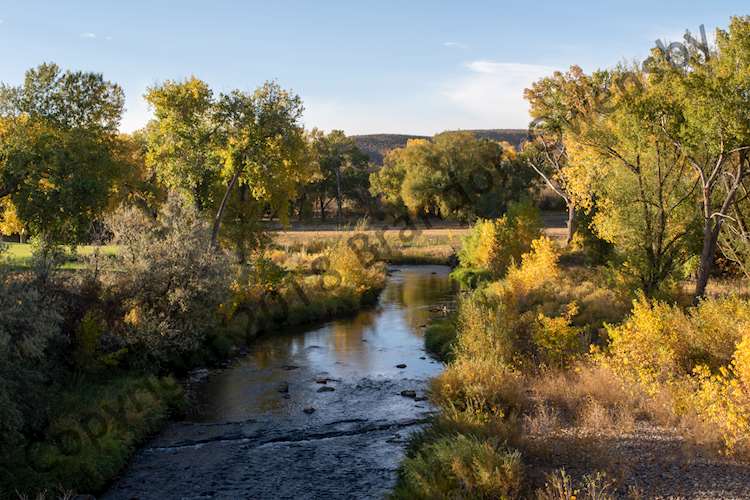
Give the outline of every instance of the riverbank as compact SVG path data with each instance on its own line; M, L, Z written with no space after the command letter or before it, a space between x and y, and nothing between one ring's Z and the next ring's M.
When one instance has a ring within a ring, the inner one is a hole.
M425 340L431 351L452 361L430 385L431 400L441 409L427 429L412 438L393 498L599 498L744 498L750 495L749 422L748 322L750 305L741 287L729 293L721 282L710 290L711 297L692 308L679 287L674 289L671 301L650 299L612 284L604 269L583 266L581 256L562 252L547 239L536 240L518 264L512 264L502 278L495 279L462 296L456 317L428 326Z

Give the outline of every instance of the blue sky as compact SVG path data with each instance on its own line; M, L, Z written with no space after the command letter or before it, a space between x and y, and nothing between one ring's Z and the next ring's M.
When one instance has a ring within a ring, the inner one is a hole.
M382 1L174 1L38 1L0 2L0 80L17 85L28 68L50 60L65 68L97 71L124 87L128 103L121 129L129 131L144 125L151 113L141 97L146 88L159 82L194 75L209 82L218 91L253 88L270 78L300 94L305 104L305 125L326 129L341 128L350 134L385 132L431 134L447 129L518 128L529 123L522 91L532 80L576 63L588 71L625 60L644 59L656 39L680 40L686 28L695 34L702 23L710 36L716 27L726 27L730 16L750 14L750 6L741 1L566 1Z

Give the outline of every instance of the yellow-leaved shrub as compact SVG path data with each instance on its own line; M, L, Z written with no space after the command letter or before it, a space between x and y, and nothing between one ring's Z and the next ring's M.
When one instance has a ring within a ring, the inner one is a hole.
M691 438L700 441L720 441L727 453L744 454L750 453L750 330L748 322L750 303L735 297L703 301L697 306L684 311L679 307L658 301L650 301L642 296L635 301L632 314L621 326L607 328L611 339L609 355L604 362L626 379L638 383L649 394L668 401L668 412L690 430Z
M632 315L620 326L608 326L607 330L610 338L610 361L614 370L629 379L641 383L648 392L654 393L658 390L659 384L667 382L680 374L684 374L683 361L686 357L687 347L684 342L684 333L688 328L688 319L679 308L660 301L651 302L642 295L633 302Z
M571 325L572 319L578 312L578 306L574 302L568 305L568 309L563 316L552 318L539 314L533 333L533 342L539 354L540 360L547 365L561 368L567 365L586 350L583 342L582 329Z
M460 266L454 273L454 277L464 284L475 285L477 276L484 275L490 278L501 278L513 264L518 263L522 255L530 250L533 241L541 235L541 223L538 211L531 203L515 203L510 206L507 214L498 219L477 221L468 236L464 240L459 256Z

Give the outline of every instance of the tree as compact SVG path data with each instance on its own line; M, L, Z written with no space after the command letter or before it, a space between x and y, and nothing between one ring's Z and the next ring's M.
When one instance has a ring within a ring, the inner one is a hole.
M219 125L215 119L216 102L212 91L206 83L193 76L181 82L167 81L161 85L150 88L144 96L154 110L155 119L146 128L148 151L146 158L147 165L156 171L158 180L169 189L178 191L190 199L197 210L201 213L213 204L213 189L220 176L221 162L216 153L216 136Z
M246 243L256 240L260 218L268 207L284 218L289 200L294 194L300 178L306 176L305 147L302 127L299 123L303 109L300 98L282 89L274 82L267 82L253 92L234 91L216 96L205 82L193 77L182 82L168 82L150 89L146 97L155 109L155 119L148 127L148 164L156 168L157 176L167 188L177 190L188 197L202 216L212 215L211 247L217 247L221 228L227 214L232 216L226 221L235 228L230 233L242 257Z
M746 112L750 107L750 17L733 17L727 32L720 29L716 31L716 49L708 54L694 47L690 49L686 68L671 63L670 55L655 49L652 60L652 85L658 93L660 105L649 118L650 123L657 126L678 154L686 159L697 179L703 223L703 237L700 262L694 295L696 301L705 295L723 225L732 218L732 212L743 184L750 174L750 118Z
M598 236L614 244L625 264L624 270L637 278L640 287L649 295L658 292L664 282L674 275L690 257L695 226L694 193L695 181L688 175L689 169L684 157L677 153L654 126L649 126L648 116L660 105L660 97L650 84L646 75L636 69L623 68L586 75L576 67L568 73L556 75L559 91L568 93L570 106L566 115L568 123L565 147L570 160L565 171L568 191L577 204L587 210L596 203L597 210L593 217L593 226ZM626 79L639 91L623 83Z
M0 199L10 197L20 220L31 232L56 242L75 243L84 238L93 221L106 207L110 189L118 173L113 156L113 149L123 107L123 93L120 87L103 79L101 74L64 71L54 64L44 64L27 72L23 85L16 87L4 85L0 90Z
M557 71L552 77L544 78L534 83L531 88L525 90L524 95L530 104L530 113L533 119L530 129L533 139L524 145L523 156L527 163L534 171L564 202L568 211L566 245L570 245L576 230L576 209L575 200L571 195L566 174L569 161L566 144L566 136L571 133L570 129L575 123L576 111L575 94L568 91L576 89L575 81L583 75L579 67L574 67L566 74Z
M333 130L327 135L314 129L311 133L312 148L320 170L320 177L312 184L311 188L316 194L322 219L325 219L326 209L331 200L336 200L337 208L337 218L341 219L344 200L361 204L365 201L366 193L363 193L362 187L367 185L369 161L368 157L357 147L353 139L349 138L340 130Z
M159 181L157 174L157 169L147 163L146 158L148 154L148 138L144 129L128 134L120 134L117 138L115 145L114 154L119 173L113 187L109 203L109 211L113 211L123 204L135 205L156 217L158 206L167 199L167 189Z
M518 160L510 146L484 139L478 139L470 132L449 132L436 135L432 140L410 140L404 148L392 151L386 156L383 168L378 172L371 175L371 192L392 204L401 204L412 213L435 215L458 219L467 219L496 216L504 211L509 201L519 197L530 185L531 176L518 167Z
M235 186L240 185L240 203L249 201L268 205L285 219L287 215L289 202L294 195L299 182L306 176L306 148L303 128L299 123L303 110L301 98L283 89L276 82L267 82L252 93L236 91L221 97L217 107L217 113L221 135L218 155L222 160L221 176L226 183L224 195L214 218L211 243L216 246L223 217Z

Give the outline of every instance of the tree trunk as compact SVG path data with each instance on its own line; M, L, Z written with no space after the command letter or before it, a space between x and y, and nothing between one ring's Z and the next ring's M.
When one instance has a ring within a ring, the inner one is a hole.
M341 223L342 209L342 202L341 183L341 179L340 168L336 168L336 177L337 199L337 214L338 222Z
M231 192L238 180L241 172L237 170L230 181L217 213L214 220L210 245L211 249L217 249L218 237L221 223Z
M567 230L566 242L566 246L570 246L572 242L577 228L576 209L575 205L571 202L568 202L567 205L568 209Z
M711 273L719 235L721 224L720 220L713 224L711 219L707 219L704 224L703 235L703 246L701 254L695 290L694 293L693 302L696 303L704 298L706 289Z
M247 261L246 250L246 238L244 238L245 231L244 231L246 216L245 218L244 206L248 199L248 185L244 183L240 185L239 192L240 209L238 214L239 224L243 231L242 236L237 239L237 256L238 262L241 266Z
M325 222L325 212L326 206L325 204L322 195L319 199L320 214L321 222Z

